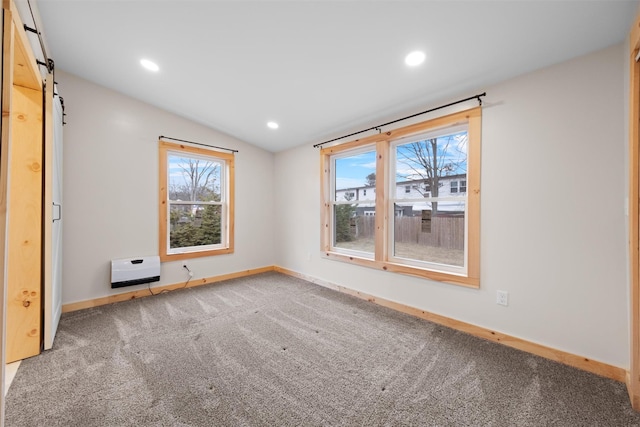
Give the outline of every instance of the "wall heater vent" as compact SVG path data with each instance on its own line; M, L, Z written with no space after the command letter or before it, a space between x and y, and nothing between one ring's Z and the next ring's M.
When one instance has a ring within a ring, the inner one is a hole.
M159 256L144 257L124 259L111 260L111 288L117 288L159 281L160 279L160 263Z

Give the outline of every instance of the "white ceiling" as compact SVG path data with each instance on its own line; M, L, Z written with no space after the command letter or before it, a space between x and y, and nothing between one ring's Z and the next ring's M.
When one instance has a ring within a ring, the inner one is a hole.
M445 102L479 93L489 84L624 41L635 16L638 0L568 1L299 1L217 1L37 0L42 30L55 67L219 130L275 153L302 144L312 144ZM428 58L420 67L410 69L404 65L404 55L415 49L424 50ZM155 75L143 69L138 62L142 57L154 60L161 68ZM272 131L265 124L272 119L281 127ZM158 135L164 133L159 123Z

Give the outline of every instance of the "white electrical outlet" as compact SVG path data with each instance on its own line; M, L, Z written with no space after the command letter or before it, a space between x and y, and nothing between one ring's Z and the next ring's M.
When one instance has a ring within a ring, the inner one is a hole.
M506 291L502 291L498 290L497 292L496 301L497 304L505 306L508 306L508 292Z
M186 264L183 264L183 268L188 271L188 275L191 279L194 275L194 274L189 268Z

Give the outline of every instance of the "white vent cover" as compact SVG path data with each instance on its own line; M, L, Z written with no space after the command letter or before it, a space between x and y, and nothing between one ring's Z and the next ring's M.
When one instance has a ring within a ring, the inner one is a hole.
M116 288L158 281L160 280L160 261L159 256L150 256L144 257L111 260L111 288Z

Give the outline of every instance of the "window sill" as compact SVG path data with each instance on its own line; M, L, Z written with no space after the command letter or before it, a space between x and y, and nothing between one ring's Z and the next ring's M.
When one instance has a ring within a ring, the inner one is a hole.
M234 248L223 248L225 249L220 249L204 251L198 251L178 253L160 255L161 262L167 262L183 260L195 258L206 257L220 255L229 254L234 252Z
M385 261L380 261L328 251L323 251L323 257L329 259L353 264L390 272L402 274L446 283L461 286L478 289L480 285L479 277L473 277L458 275L450 273L432 270L409 265Z

